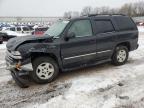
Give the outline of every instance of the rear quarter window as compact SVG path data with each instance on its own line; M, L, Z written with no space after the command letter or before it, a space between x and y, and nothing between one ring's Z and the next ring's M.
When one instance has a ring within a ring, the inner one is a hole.
M100 33L104 33L111 32L115 31L112 23L110 20L96 20L94 21L95 23L94 24L95 28L94 26L94 31L96 34Z
M137 29L135 24L130 17L124 16L118 16L114 18L118 27L120 31L131 30L136 30Z

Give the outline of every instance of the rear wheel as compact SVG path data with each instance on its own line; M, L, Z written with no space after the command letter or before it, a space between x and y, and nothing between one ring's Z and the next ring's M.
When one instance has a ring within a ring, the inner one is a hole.
M112 57L112 64L116 65L117 66L125 64L127 62L129 54L128 48L125 46L117 46Z
M37 83L41 83L41 84L50 82L56 78L59 72L59 69L57 64L56 61L49 57L40 57L36 59L33 61L33 67L34 71L30 73L31 76L33 80Z

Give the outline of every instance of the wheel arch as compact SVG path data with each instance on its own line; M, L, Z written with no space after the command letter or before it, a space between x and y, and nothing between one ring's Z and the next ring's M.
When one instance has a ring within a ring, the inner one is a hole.
M50 57L55 60L58 65L59 66L60 66L60 64L58 58L55 54L51 53L37 52L31 52L31 61L32 61L38 57ZM61 67L59 67L59 68L60 68Z
M130 42L126 41L127 42L122 42L117 44L115 48L118 46L126 46L128 49L129 52L131 49Z

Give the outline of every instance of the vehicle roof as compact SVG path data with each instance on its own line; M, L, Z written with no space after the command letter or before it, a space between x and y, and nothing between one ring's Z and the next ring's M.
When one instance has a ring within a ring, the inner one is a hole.
M121 14L89 14L91 15L81 16L76 18L72 18L68 20L76 20L89 19L97 19L95 18L102 19L110 19L116 17L128 17L128 16Z

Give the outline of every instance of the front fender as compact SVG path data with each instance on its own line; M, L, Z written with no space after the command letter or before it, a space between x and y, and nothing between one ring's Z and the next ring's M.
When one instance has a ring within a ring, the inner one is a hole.
M54 55L54 56L56 59L60 68L62 67L62 64L60 54L60 49L59 45L50 44L46 43L30 43L22 45L16 50L20 51L20 54L21 52L23 58L28 59L26 58L31 58L31 61L33 57L31 56L35 55L34 56L49 55Z

